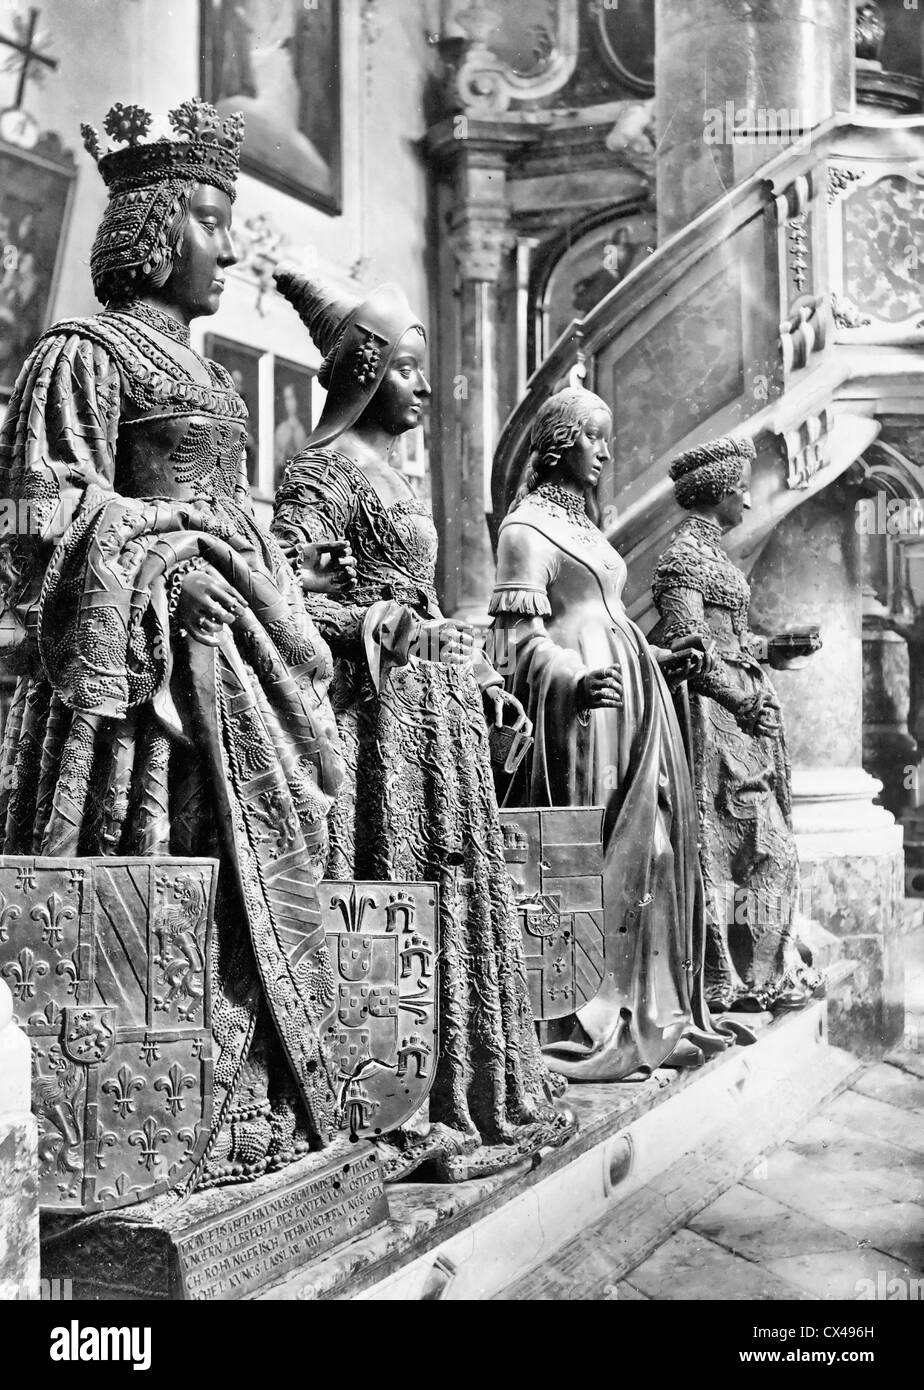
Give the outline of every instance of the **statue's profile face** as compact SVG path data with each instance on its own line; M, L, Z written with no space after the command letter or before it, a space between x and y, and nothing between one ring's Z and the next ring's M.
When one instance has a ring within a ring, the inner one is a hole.
M751 476L751 463L747 460L743 460L739 479L734 489L727 493L716 506L716 519L724 529L730 529L740 523L746 510L751 508L750 490Z
M181 311L185 319L214 314L219 306L224 286L224 270L237 261L230 233L232 216L230 199L222 190L208 184L199 184L190 199L189 214L174 254L172 270L164 286L163 297Z
M412 327L400 340L388 369L372 400L363 415L360 424L372 424L391 434L397 435L415 427L420 419L424 402L432 392L424 371L426 343L422 333Z
M585 417L575 443L561 459L561 467L568 478L582 489L595 488L599 482L603 467L611 457L609 445L612 429L612 418L609 411L604 408L596 408Z

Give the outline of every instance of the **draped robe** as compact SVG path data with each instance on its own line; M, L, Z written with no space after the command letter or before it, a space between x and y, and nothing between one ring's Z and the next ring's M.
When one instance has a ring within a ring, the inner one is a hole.
M713 1030L702 996L703 902L698 866L696 809L683 742L670 694L648 643L626 614L621 597L626 575L625 563L590 520L578 521L553 501L538 493L528 495L502 524L499 539L497 581L490 607L496 622L495 658L533 722L535 743L505 796L505 806L604 806L604 977L598 994L578 1011L577 1019L586 1040L548 1045L549 1064L574 1079L614 1080L662 1065L686 1034L706 1051L721 1050L729 1041ZM621 669L623 706L581 711L577 696L583 675L614 664Z
M19 676L5 727L0 772L0 830L4 854L70 855L214 855L220 862L214 957L210 962L216 1047L214 1130L196 1182L212 1182L283 1163L328 1141L338 1125L337 1071L322 1037L333 1003L333 979L315 894L327 854L326 816L343 777L339 739L327 695L331 656L305 610L300 588L278 546L257 528L249 501L242 452L247 411L225 371L125 311L59 323L42 337L21 371L0 436L0 466L5 496L16 502L20 534L7 536L0 555L0 659ZM245 609L214 650L191 639L170 614L169 590L188 562L210 566L234 587Z

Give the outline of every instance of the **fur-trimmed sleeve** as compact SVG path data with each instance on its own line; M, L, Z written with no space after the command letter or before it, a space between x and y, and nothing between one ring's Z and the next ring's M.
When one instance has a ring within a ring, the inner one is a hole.
M559 552L537 529L512 520L502 527L498 545L497 577L488 612L498 617L509 614L518 617L544 617L552 614L547 590L557 571Z

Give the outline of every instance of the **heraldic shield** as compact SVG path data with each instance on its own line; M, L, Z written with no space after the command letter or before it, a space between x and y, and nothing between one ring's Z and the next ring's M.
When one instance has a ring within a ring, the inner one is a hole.
M178 1184L205 1150L212 1113L212 1032L208 962L217 869L215 860L168 858L55 858L0 855L0 973L13 993L15 1018L31 1039L33 1066L33 1108L39 1127L40 1201L46 1210L96 1212L144 1200Z
M322 916L335 977L335 1010L327 1032L327 1044L338 1066L343 1126L355 1138L368 1138L388 1132L408 1120L423 1103L433 1083L437 1049L437 915L438 887L435 883L353 882L323 881L319 886Z
M503 809L500 814L506 864L515 892L534 1016L540 1022L566 1018L595 996L602 982L604 967L603 860L603 807L571 808Z

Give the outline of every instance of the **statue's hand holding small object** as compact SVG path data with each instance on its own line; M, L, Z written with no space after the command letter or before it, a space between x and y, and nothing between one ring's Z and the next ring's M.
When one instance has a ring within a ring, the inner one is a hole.
M223 627L234 623L247 606L232 586L215 570L207 566L189 570L183 578L177 612L179 621L192 637L204 645L217 646L220 640Z
M784 670L798 670L807 665L808 659L823 646L818 627L804 629L783 633L770 638L767 643L769 664L775 669Z
M472 662L476 630L468 625L440 617L422 621L410 653L425 661L435 662L448 666L459 666Z
M578 687L578 705L583 710L613 707L621 707L623 703L623 686L620 668L614 665L588 672L582 677Z
M356 561L348 541L343 538L333 541L302 544L297 549L300 579L304 593L338 594L348 590L356 583L357 575Z
M754 732L761 737L777 738L781 735L780 708L778 700L774 697L768 697L759 712L754 727Z
M715 642L698 633L692 633L676 640L669 651L660 650L658 654L658 662L664 675L677 682L687 680L692 676L709 673L714 663L715 653Z
M493 685L484 690L485 700L490 699L494 705L494 728L505 728L505 712L510 710L514 719L508 726L513 732L522 733L525 738L531 737L533 727L520 701L502 685Z

